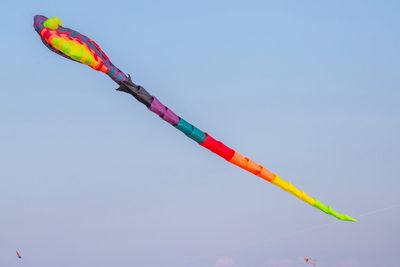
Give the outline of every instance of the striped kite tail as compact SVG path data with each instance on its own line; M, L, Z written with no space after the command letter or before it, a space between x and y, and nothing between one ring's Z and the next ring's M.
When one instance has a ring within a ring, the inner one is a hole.
M255 162L251 159L242 155L236 151L194 126L178 116L171 110L161 103L156 97L152 96L142 87L134 84L129 77L127 82L123 82L117 90L126 92L131 94L138 100L147 106L149 110L158 115L164 120L182 132L187 136L201 145L211 151L233 164L277 186L293 195L312 206L338 219L346 221L355 221L357 220L348 215L339 213L329 206L328 206L299 189L291 183L283 179L277 175L271 172L263 166Z

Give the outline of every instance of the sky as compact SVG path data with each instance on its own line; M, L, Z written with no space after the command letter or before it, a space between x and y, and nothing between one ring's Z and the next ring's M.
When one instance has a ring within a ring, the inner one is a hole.
M49 267L129 267L302 267L304 256L314 259L320 267L399 267L400 225L399 167L400 161L400 1L176 1L1 1L0 10L2 63L0 67L0 266ZM232 165L201 147L158 118L130 96L114 90L117 86L110 78L85 66L55 55L42 44L32 25L35 14L60 17L64 26L77 30L97 41L116 65L183 118L288 180L306 192L339 211L357 217L358 223L341 222L311 207L272 185ZM16 258L15 250L20 250L23 259Z

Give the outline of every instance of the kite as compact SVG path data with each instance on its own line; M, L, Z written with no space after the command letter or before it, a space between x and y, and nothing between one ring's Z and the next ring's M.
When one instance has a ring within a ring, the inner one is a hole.
M165 121L205 148L218 155L229 162L277 186L312 206L320 210L341 220L348 221L357 221L349 215L339 213L332 208L324 204L296 187L291 183L283 179L278 175L271 172L261 165L248 158L217 140L207 133L194 126L182 118L178 116L170 109L160 102L156 97L151 95L141 86L134 83L129 75L127 75L113 64L97 43L93 40L71 29L63 27L61 20L57 17L48 18L37 14L34 18L34 27L44 44L52 51L64 57L86 65L96 70L106 74L120 86L117 90L130 94L140 102L146 106L150 111L158 115Z
M21 259L22 258L21 254L17 251L16 250L16 254L19 259Z
M317 265L311 258L304 258L304 262L307 264L314 266L318 266Z

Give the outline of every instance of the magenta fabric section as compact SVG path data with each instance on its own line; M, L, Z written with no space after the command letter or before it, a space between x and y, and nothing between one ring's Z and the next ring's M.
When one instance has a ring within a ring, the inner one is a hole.
M159 115L161 118L169 123L174 126L178 125L180 118L172 111L167 107L162 104L157 98L153 96L153 100L149 109L153 112Z

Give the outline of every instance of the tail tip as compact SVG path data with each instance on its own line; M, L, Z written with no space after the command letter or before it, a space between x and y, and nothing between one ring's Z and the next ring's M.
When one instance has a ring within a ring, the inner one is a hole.
M357 222L357 219L354 218L348 215L345 215L342 219L342 220L347 221L353 222Z

